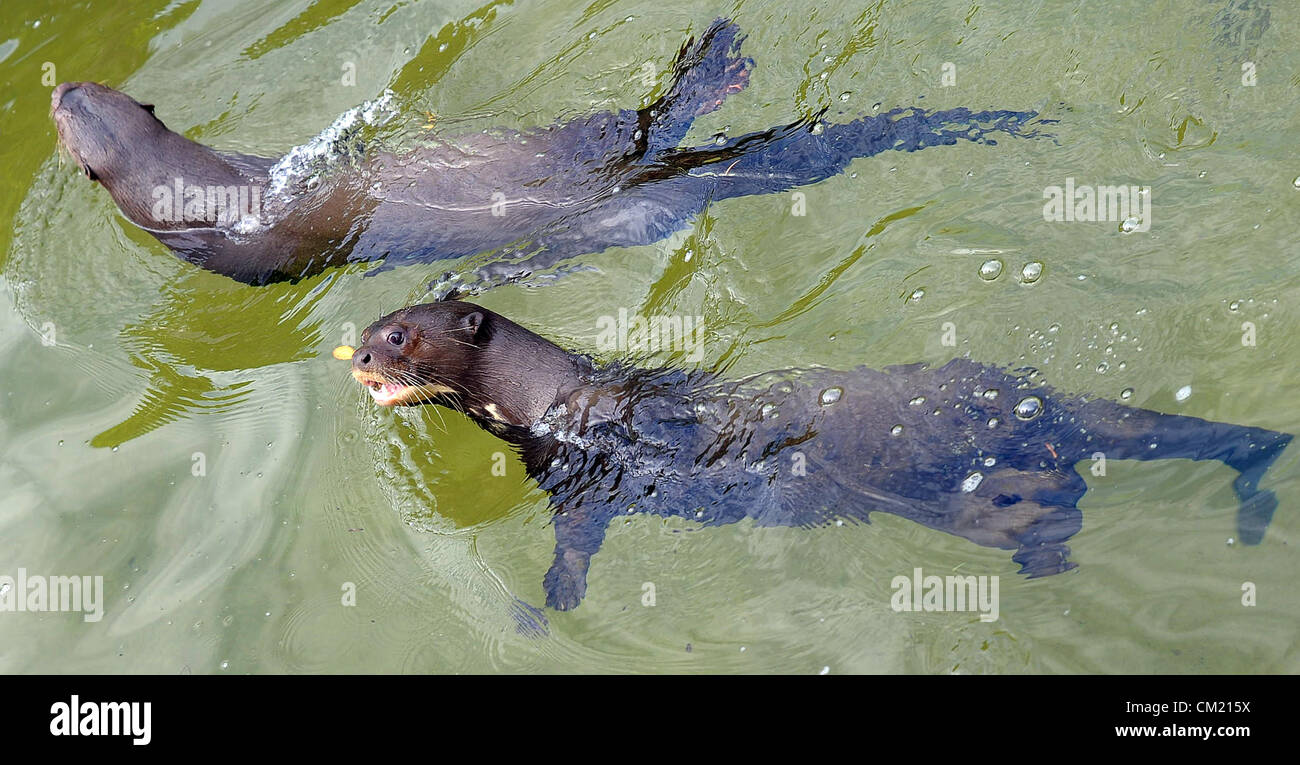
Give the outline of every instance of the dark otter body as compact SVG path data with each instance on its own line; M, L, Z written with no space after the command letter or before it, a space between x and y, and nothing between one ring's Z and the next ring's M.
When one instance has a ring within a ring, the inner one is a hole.
M1288 434L1064 396L1025 377L959 358L933 370L922 365L845 371L813 370L730 381L704 374L596 366L490 311L465 302L450 301L406 308L372 323L353 357L354 373L380 405L434 403L458 409L518 449L531 476L549 493L555 510L556 558L544 581L549 607L574 609L585 593L587 568L614 516L636 513L677 516L714 526L751 518L761 526L813 526L839 519L866 521L873 510L892 513L987 546L1016 550L1012 557L1031 578L1073 569L1065 542L1082 526L1077 502L1088 488L1073 466L1101 451L1108 459L1217 459L1237 470L1238 535L1247 544L1259 543L1278 502L1272 492L1257 489L1261 476L1293 437Z
M949 110L933 112L901 109L843 124L827 124L818 118L697 148L677 148L695 117L718 109L727 95L745 88L753 61L738 56L737 27L721 20L680 51L668 93L647 109L602 113L553 128L460 135L400 156L384 152L359 161L352 172L331 172L312 187L298 179L281 193L271 189L274 160L215 152L170 131L147 108L122 93L91 83L64 83L53 93L53 114L62 141L89 176L105 185L124 214L187 260L249 284L300 278L343 263L387 259L389 264L459 257L506 247L503 258L527 259L490 268L480 276L493 278L548 266L561 259L610 247L652 243L683 227L709 200L780 191L830 178L856 159L892 149L910 151L963 139L992 144L991 134L1036 135L1023 128L1035 112ZM178 178L189 188L250 188L262 191L263 207L239 224L211 221L212 203L179 221L153 213L159 188L173 186Z

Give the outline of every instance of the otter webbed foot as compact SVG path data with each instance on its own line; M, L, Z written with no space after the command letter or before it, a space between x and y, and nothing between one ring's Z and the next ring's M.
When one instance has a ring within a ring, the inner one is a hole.
M695 118L717 110L729 95L741 91L747 86L754 63L752 59L738 55L744 38L736 24L727 19L718 18L704 31L698 40L690 39L681 47L673 67L673 78L665 95L645 110L651 118L646 154L652 156L677 146L684 137Z
M577 272L598 271L595 267L587 265L564 266L544 273L536 273L532 270L508 263L498 263L481 268L469 276L448 272L439 278L431 281L426 288L429 299L435 302L450 300L462 300L482 294L492 288L512 284L521 284L534 287L545 286Z
M556 610L563 611L572 610L578 606L586 592L586 576L590 561L590 556L572 549L564 550L557 550L554 562L544 578L543 585L546 592L546 605Z
M1059 543L1039 543L1041 544L1021 546L1011 559L1022 566L1017 573L1024 574L1031 579L1053 575L1077 568L1077 564L1067 559L1071 549L1067 545Z
M460 300L480 294L487 288L473 283L462 274L448 271L438 278L430 281L426 288L428 298L434 302L441 302L451 300Z
M434 303L450 300L462 300L479 295L494 287L520 282L531 276L532 272L526 269L514 268L510 263L487 265L470 274L446 272L441 277L430 282L426 288L429 297Z
M1019 572L1032 579L1061 573L1076 568L1077 564L1067 559L1071 550L1064 542L1079 530L1082 524L1082 513L1075 505L1056 508L1035 520L1019 538L1020 547L1011 559L1021 565Z

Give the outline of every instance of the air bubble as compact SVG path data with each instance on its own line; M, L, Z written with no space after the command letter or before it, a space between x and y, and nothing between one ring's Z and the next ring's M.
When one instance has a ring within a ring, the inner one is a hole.
M999 259L991 259L984 262L979 269L979 277L983 280L988 281L992 281L998 278L1002 272L1004 265Z
M839 401L843 393L843 389L838 387L833 387L827 389L821 393L820 399L822 406L828 406Z
M1042 400L1035 396L1027 396L1018 402L1015 408L1015 414L1019 419L1027 421L1031 420L1041 414L1043 407Z
M1035 283L1041 277L1043 266L1040 262L1034 261L1025 264L1022 268L1021 273L1021 279L1022 283L1029 284Z

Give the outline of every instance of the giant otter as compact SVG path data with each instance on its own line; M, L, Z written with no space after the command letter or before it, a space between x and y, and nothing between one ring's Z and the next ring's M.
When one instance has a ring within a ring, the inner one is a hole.
M460 411L518 449L528 472L552 498L556 543L554 563L544 578L547 605L560 610L576 608L586 590L586 572L612 518L630 513L679 516L712 526L752 518L758 525L813 526L839 519L865 522L872 511L892 513L987 546L1016 550L1012 558L1030 578L1074 569L1065 542L1082 527L1078 501L1088 488L1073 466L1101 451L1108 459L1216 459L1240 472L1233 485L1239 501L1238 536L1248 545L1260 542L1277 504L1274 493L1257 488L1263 474L1292 438L1289 434L1065 396L1022 376L960 358L938 368L915 365L845 371L815 369L736 380L674 370L602 366L563 349L498 314L468 302L447 301L406 308L379 319L364 331L361 345L351 356L354 376L381 406L437 404Z
M299 178L275 160L215 151L168 130L150 107L108 87L86 82L60 84L52 94L52 113L61 142L87 176L105 186L124 215L188 261L252 285L300 278L343 263L386 259L386 264L458 257L501 249L501 261L478 274L489 281L548 266L562 259L611 247L652 243L683 227L709 200L780 191L830 178L856 159L892 149L910 151L963 139L992 144L994 134L1037 136L1027 125L1036 112L898 109L840 124L828 124L820 116L694 148L678 148L694 118L718 109L727 96L746 87L753 61L738 55L740 40L736 26L720 19L680 51L665 95L644 109L600 113L561 125L518 132L502 130L453 136L400 155L384 152L349 158L348 169Z

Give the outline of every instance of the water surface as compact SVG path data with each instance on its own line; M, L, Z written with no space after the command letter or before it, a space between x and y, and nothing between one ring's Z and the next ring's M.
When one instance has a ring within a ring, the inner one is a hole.
M105 618L86 624L76 613L0 614L0 672L1300 672L1297 542L1300 538L1300 450L1282 455L1266 479L1282 502L1262 546L1234 544L1233 471L1214 462L1111 463L1083 500L1084 529L1070 542L1078 571L1026 582L1007 554L882 514L870 525L808 529L708 528L638 516L610 529L579 610L551 616L548 638L516 634L512 599L539 603L553 545L546 500L510 456L505 477L490 471L502 443L446 410L378 411L328 351L378 316L424 296L424 285L456 263L401 267L367 279L356 266L295 283L251 288L182 263L119 214L108 196L56 152L43 67L53 64L56 80L97 79L153 104L168 126L220 149L277 156L309 140L343 112L393 90L398 115L372 139L399 148L434 132L537 126L600 109L636 107L664 81L681 40L723 13L738 20L757 65L749 88L694 126L689 143L789 122L824 107L844 119L893 106L1035 109L1056 120L1055 140L944 147L859 160L843 175L805 189L803 217L788 194L720 201L667 242L585 255L586 270L559 280L492 290L480 302L572 349L594 353L599 317L628 312L704 317L703 365L742 374L792 367L937 362L962 354L994 364L1035 367L1058 389L1179 413L1299 433L1300 281L1300 125L1294 114L1300 9L1265 2L943 3L627 2L162 2L73 4L6 0L0 30L0 326L0 571L104 576ZM970 613L894 613L889 582L913 571L1000 575L1000 620L989 625ZM1151 187L1151 230L1122 233L1119 222L1045 222L1043 189L1074 181ZM1258 328L1255 346L1241 344L1244 321ZM1242 584L1254 584L1258 606L1242 605ZM357 605L340 604L350 582ZM941 344L949 322L957 345Z

